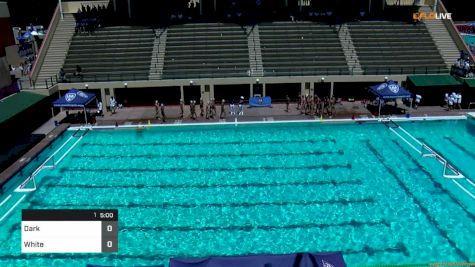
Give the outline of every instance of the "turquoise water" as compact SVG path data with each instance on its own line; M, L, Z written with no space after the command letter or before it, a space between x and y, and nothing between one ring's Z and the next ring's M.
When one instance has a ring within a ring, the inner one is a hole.
M475 45L475 35L468 35L464 34L463 36L462 34L464 41L465 39L465 43L468 45L473 45L471 46Z
M260 253L277 253L342 251L349 266L388 264L475 261L475 202L451 181L441 176L443 166L433 159L422 158L381 124L357 124L324 125L307 123L225 126L198 126L136 130L96 130L89 132L54 170L44 170L38 176L38 190L28 194L18 207L0 224L0 266L83 266L87 263L122 266L164 264L171 257L202 257L212 255L240 255ZM119 252L110 254L37 254L21 255L20 250L21 208L71 209L76 208L117 208L119 212ZM467 176L475 178L475 137L466 120L457 121L404 123L403 127L444 155ZM67 132L26 169L16 180L23 179L74 132Z

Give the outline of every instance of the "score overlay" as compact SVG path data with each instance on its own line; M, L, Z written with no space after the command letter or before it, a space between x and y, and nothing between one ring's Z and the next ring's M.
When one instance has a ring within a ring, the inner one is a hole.
M24 209L22 212L21 235L21 249L22 253L89 253L118 252L118 210L38 210Z

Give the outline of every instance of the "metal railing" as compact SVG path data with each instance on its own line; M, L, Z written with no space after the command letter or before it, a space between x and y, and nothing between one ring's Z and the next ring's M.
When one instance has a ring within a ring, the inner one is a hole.
M264 77L279 77L310 76L349 75L402 75L425 74L448 74L449 70L446 67L440 66L434 67L362 67L364 73L354 73L354 69L346 67L324 68L298 68L280 69L264 68ZM37 88L50 88L59 83L105 82L114 81L142 81L150 80L148 71L143 73L129 73L107 74L89 74L85 73L80 76L67 76L65 80L61 80L56 76L49 77L43 81L38 81L36 84L31 86ZM168 70L163 71L161 80L213 78L226 78L249 77L249 72L242 70L230 71L224 70L196 69L196 72L189 70L172 71Z
M33 65L32 70L29 76L33 83L35 83L46 56L47 50L48 50L53 38L55 32L59 23L60 19L59 5L57 5L54 13L53 17L50 22L47 33L41 45L35 61Z

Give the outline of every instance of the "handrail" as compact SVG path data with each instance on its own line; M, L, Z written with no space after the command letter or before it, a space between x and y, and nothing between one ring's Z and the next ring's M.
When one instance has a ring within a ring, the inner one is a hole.
M475 58L472 54L470 50L460 35L452 19L445 19L447 20L442 20L442 21L452 38L455 42L459 50L463 50L470 58L471 62L475 62ZM437 8L437 12L446 13L447 13L447 10L441 0L439 0L438 3Z
M29 77L33 84L35 84L40 70L46 56L47 50L48 50L53 38L55 32L59 23L60 18L59 5L57 5L55 11L48 27L48 30L44 39L37 54L37 56L32 68L32 70Z

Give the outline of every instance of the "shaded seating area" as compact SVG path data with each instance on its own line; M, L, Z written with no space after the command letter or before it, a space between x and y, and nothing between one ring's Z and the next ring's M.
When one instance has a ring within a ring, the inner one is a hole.
M250 68L249 63L249 56L247 38L245 31L239 26L235 24L207 23L201 23L197 24L191 24L171 26L168 30L164 64L163 79L196 78L240 77L245 76Z
M151 28L124 26L119 26L115 27L108 27L97 30L93 35L77 35L73 37L69 49L65 62L64 67L67 82L101 81L142 80L148 80L150 64L152 57L153 44L155 37L154 32ZM74 75L78 65L82 70L82 75Z
M275 22L273 23L264 23L259 26L259 31L264 71L264 76L291 76L324 75L349 75L349 70L343 50L337 33L335 27L325 24L306 22L297 23L283 22Z
M350 23L349 26L351 37L364 74L427 74L448 73L449 71L425 25L423 23L417 24L412 24L401 22L381 21Z

